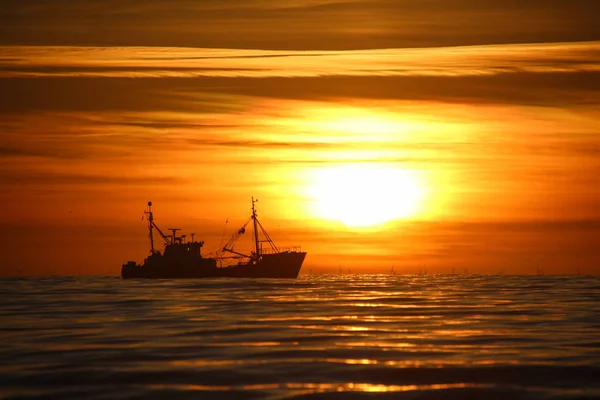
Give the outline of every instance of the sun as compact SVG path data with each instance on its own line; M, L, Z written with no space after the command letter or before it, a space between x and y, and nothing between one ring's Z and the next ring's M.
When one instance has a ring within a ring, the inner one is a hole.
M320 218L340 221L350 227L367 227L382 224L391 220L415 217L421 210L425 194L425 188L423 180L418 171L400 168L392 165L372 164L345 164L327 168L322 168L312 171L307 190L307 194L312 201L313 212Z

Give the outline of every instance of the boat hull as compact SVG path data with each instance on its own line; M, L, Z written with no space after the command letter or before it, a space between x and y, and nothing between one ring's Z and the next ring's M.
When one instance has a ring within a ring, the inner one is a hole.
M306 252L294 252L290 251L263 255L260 260L254 263L241 264L224 267L217 267L215 260L208 258L192 265L175 265L164 263L145 265L136 265L132 263L124 264L121 273L122 279L134 279L138 278L153 279L187 279L210 278L262 278L295 279L298 275L306 255Z

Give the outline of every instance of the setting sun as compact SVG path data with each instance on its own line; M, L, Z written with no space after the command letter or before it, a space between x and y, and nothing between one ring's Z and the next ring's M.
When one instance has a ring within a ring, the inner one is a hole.
M422 208L422 204L425 196L425 187L421 177L417 171L404 169L390 165L372 164L358 165L344 164L335 167L319 169L312 171L311 183L307 191L313 203L313 212L320 218L339 221L350 227L366 227L381 224L395 219L410 218L416 216Z

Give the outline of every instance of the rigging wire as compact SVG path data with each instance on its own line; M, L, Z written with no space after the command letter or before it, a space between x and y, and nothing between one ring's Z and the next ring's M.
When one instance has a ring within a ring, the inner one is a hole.
M223 248L223 243L225 235L228 222L228 218L226 218L226 220L222 234L222 236L221 241L219 246L219 250Z

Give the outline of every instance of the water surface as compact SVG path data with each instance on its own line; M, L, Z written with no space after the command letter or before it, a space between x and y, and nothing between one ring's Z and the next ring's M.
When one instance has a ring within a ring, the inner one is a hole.
M65 399L178 398L336 399L357 398L458 399L469 398L584 399L600 397L600 277L569 276L388 275L333 275L325 276L305 276L295 280L126 280L110 277L0 278L0 397L12 399L47 398Z

